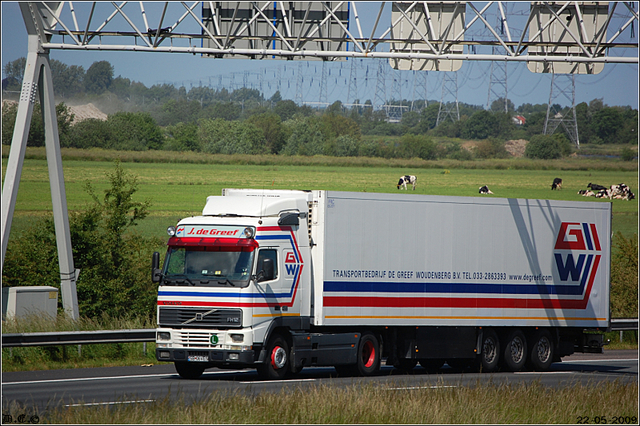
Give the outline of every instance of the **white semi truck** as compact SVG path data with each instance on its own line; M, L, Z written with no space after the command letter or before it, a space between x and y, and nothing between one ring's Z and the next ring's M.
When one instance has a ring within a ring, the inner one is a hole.
M208 368L256 368L263 378L279 379L310 366L334 366L340 374L372 375L378 371L382 360L400 369L413 369L417 363L432 371L447 364L459 368L470 366L485 372L529 368L543 371L573 352L602 352L603 332L610 328L611 203L323 191L224 189L221 196L209 196L201 216L187 217L169 229L168 250L161 268L159 253L153 253L152 280L158 283L156 359L175 363L176 371L184 378L197 378Z

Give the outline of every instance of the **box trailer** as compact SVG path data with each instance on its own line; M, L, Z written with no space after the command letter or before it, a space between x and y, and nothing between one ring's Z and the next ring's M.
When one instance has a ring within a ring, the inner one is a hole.
M161 269L159 252L153 255L152 280L159 282L158 301L157 360L173 362L182 378L197 378L209 367L256 368L264 378L282 378L309 366L334 366L339 374L374 375L382 362L407 371L419 364L434 372L445 364L484 371L533 369L543 370L573 352L602 352L603 332L610 328L609 294L611 231L611 203L323 191L224 189L221 196L208 197L201 216L185 218L169 230L168 250Z

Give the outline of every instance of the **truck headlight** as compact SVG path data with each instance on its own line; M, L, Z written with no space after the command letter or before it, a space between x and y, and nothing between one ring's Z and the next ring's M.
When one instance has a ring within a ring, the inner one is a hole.
M171 338L170 332L158 332L157 335L157 340L170 340Z
M244 335L242 334L230 334L231 339L233 343L242 343L244 339Z

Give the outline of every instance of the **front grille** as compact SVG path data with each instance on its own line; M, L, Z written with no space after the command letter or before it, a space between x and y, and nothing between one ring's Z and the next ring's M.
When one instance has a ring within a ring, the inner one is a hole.
M206 308L160 308L158 324L161 326L178 327L194 327L201 328L205 327L228 328L238 328L242 327L242 311L239 309L216 309L214 310Z
M210 343L210 333L195 333L186 331L184 332L180 332L175 336L176 342L180 344L185 347L192 347L211 348L215 346Z

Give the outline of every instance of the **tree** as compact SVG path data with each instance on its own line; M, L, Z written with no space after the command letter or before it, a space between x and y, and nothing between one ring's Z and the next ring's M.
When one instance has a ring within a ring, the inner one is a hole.
M3 69L8 86L5 88L3 83L3 90L20 90L22 84L24 73L26 66L26 57L22 57L10 62L5 65Z
M314 117L300 117L285 123L290 129L291 133L283 150L284 155L301 155L310 156L322 154L324 150L325 139L322 132L320 121Z
M263 132L250 122L226 121L219 118L214 120L207 119L201 120L198 135L201 144L206 152L217 154L263 154L268 153L268 149L265 143Z
M512 112L516 109L513 103L510 99L506 99L507 108L506 111L505 110L505 99L506 98L502 97L495 100L491 103L490 109L492 112Z
M298 108L294 101L290 100L284 100L276 103L274 110L275 113L278 114L283 122L288 120L292 118L294 114L298 111Z
M285 143L285 133L281 118L276 114L272 112L266 112L266 113L255 115L251 117L251 122L258 128L262 130L267 147L270 153L277 154L281 151Z
M637 316L638 310L638 241L637 234L627 239L620 232L616 232L612 240L613 246L611 264L611 311L612 317L633 317Z
M78 123L71 127L69 135L65 143L60 146L84 149L93 148L105 148L113 146L113 137L111 127L107 121L94 118L88 118Z
M186 123L180 122L175 125L166 127L165 130L166 137L163 149L174 151L201 151L201 149L198 137L198 126L194 123Z
M136 113L126 112L119 112L109 116L107 120L112 133L111 146L106 147L110 149L133 150L161 149L164 139L162 132L150 114L140 112Z
M322 131L325 139L332 139L343 135L347 135L356 140L361 139L360 129L359 125L351 119L335 113L324 113L320 119L322 127Z
M525 149L525 156L530 158L545 159L557 159L571 152L571 142L563 135L559 134L557 135L536 135L531 138Z
M438 158L437 144L428 137L423 135L418 135L406 134L401 137L399 147L398 146L399 157L404 158L412 158L417 157L426 160L434 160Z
M114 68L108 61L99 61L92 64L87 71L85 77L85 89L87 93L96 94L101 94L110 88L113 78Z
M360 145L358 140L355 139L348 135L342 135L335 139L335 155L339 157L354 157L358 155Z
M491 136L495 136L494 132L496 131L497 123L495 116L488 111L483 110L475 113L467 120L463 123L462 128L461 135L463 138L474 139L486 139Z
M604 143L617 143L616 135L619 128L622 127L623 122L619 112L616 108L606 107L600 109L592 115L591 123L591 127L594 133L604 141Z
M475 151L476 157L481 158L508 158L509 154L504 145L504 142L493 138L489 138L478 143Z
M440 106L440 103L432 103L432 104L423 109L420 114L421 114L420 123L419 125L420 133L425 133L429 130L435 128L437 121L438 114Z
M68 98L80 93L84 90L84 84L85 72L83 67L74 65L68 66L60 61L56 60L50 60L54 91L56 95L64 98Z
M269 102L272 104L275 104L283 100L279 91L277 91L269 98Z
M220 118L224 119L228 121L236 120L241 116L242 108L239 104L229 101L225 102L216 102L208 107L202 112L201 116L204 118L213 119Z
M69 223L75 266L82 271L77 282L78 303L81 317L97 318L107 315L115 318L128 316L149 317L154 316L157 289L149 277L149 261L152 252L162 245L158 238L144 238L135 232L134 227L147 216L150 205L149 201L135 201L134 196L137 191L137 178L125 172L117 160L114 172L106 174L110 185L102 197L87 183L86 188L93 201L83 212L70 212ZM52 217L42 219L9 244L3 269L3 286L51 285L59 288L60 284L57 256L55 229Z
M40 103L35 103L27 141L27 146L45 146L45 132ZM56 107L56 113L59 139L62 146L64 146L69 136L70 130L75 117L64 103L59 103ZM3 106L2 111L2 143L7 145L11 144L17 113L18 104L8 104Z

